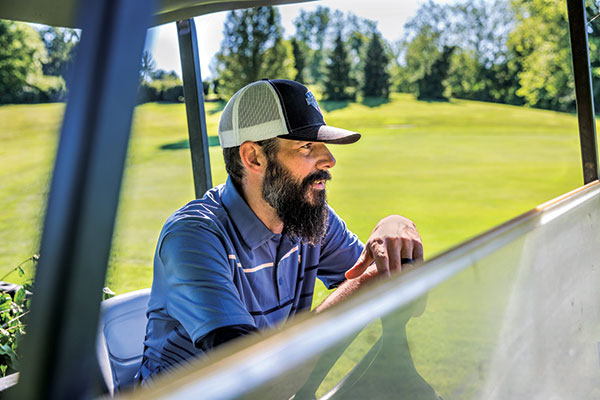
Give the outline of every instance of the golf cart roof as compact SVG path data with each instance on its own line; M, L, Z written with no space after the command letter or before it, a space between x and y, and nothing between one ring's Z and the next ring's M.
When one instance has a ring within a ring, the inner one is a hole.
M41 0L19 1L12 1L2 0L0 10L0 18L48 25L74 28L78 27L77 8L78 0L61 0L49 1ZM229 0L159 0L157 8L153 16L152 25L157 25L211 13L228 10L273 5L277 5L304 2L313 0L239 0L235 1Z

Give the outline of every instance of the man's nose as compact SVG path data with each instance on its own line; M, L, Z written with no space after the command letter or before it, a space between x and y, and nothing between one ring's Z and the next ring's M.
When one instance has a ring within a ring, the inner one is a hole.
M336 163L336 161L333 155L330 151L325 144L321 144L320 148L319 161L317 165L318 169L329 169L334 167Z

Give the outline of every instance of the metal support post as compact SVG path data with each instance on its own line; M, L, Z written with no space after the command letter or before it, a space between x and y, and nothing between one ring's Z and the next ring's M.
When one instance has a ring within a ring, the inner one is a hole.
M98 394L101 388L95 349L100 304L107 266L138 83L138 74L146 30L156 3L152 0L85 0L78 6L82 36L77 54L54 168L41 242L40 259L36 274L31 316L25 343L21 378L16 388L15 399L57 399L90 397Z
M193 19L189 19L177 22L180 55L182 68L184 92L193 172L195 192L197 198L202 197L205 192L212 187L212 182L205 114L203 88L200 67L196 29Z
M581 149L584 180L585 184L598 179L599 175L598 156L593 99L590 62L588 51L587 23L585 12L585 0L567 0L568 15L574 74Z

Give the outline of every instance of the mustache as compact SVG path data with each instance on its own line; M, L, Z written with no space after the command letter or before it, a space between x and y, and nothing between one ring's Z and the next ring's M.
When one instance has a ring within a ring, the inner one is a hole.
M330 172L327 170L320 170L310 174L303 179L302 184L302 188L306 188L312 184L313 183L320 180L328 181L332 179Z

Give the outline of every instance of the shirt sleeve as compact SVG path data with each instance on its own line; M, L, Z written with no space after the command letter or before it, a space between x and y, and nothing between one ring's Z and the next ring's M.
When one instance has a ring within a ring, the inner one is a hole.
M190 335L193 343L211 331L224 326L243 325L255 326L254 320L247 310L234 283L225 245L215 231L201 222L181 222L164 236L158 254L164 267L166 288L166 308L169 315L179 321Z
M197 340L195 343L195 347L202 350L206 353L208 353L221 345L237 338L251 334L257 331L256 327L248 325L235 325L233 326L227 326L215 329Z
M317 276L325 285L329 289L335 288L345 280L345 272L352 267L360 255L364 247L362 243L355 234L348 230L344 221L334 211L330 206L327 232L322 244Z

